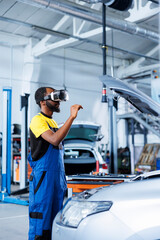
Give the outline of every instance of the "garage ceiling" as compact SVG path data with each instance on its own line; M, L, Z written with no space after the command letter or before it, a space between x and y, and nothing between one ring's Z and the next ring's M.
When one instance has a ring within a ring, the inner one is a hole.
M74 0L70 1L63 0L59 1L37 0L20 0L16 1L12 0L0 0L0 34L6 36L6 41L9 41L9 37L16 36L25 37L34 39L33 53L36 57L40 57L46 54L53 54L59 48L71 48L77 51L83 51L98 55L102 55L101 42L102 44L102 29L101 25L102 17L102 3L90 4L83 1ZM159 14L160 10L159 0L154 0L150 1L144 0L134 0L133 3L132 8L125 12L118 11L108 7L106 11L106 34L108 50L107 53L107 57L112 59L111 64L115 66L120 77L132 81L137 81L140 74L143 78L143 74L153 69L160 66L159 57L159 24L160 18ZM128 23L130 29L134 28L134 33L132 34L128 32L128 27ZM124 66L124 61L128 61L130 65L128 68ZM117 66L116 58L117 59L121 60L121 65ZM83 16L89 16L90 20L83 19ZM114 23L113 27L110 27L113 19ZM148 34L153 36L152 38L148 37ZM137 72L135 72L135 67L137 68ZM72 10L68 13L68 9ZM0 45L4 43L0 41ZM143 36L141 33L143 30ZM143 67L148 66L148 68Z

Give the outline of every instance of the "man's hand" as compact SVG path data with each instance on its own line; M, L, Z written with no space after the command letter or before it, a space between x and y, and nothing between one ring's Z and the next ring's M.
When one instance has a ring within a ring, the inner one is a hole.
M80 105L76 104L74 105L72 105L70 109L71 115L71 116L74 120L77 116L79 110L84 108Z

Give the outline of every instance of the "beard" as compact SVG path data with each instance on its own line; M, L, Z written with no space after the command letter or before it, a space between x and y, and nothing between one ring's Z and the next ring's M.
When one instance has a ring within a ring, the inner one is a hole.
M46 104L49 109L53 112L60 112L60 110L59 106L60 105L54 106L50 103L47 101L46 100Z

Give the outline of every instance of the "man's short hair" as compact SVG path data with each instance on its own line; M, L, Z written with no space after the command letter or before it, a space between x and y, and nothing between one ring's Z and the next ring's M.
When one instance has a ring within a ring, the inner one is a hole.
M41 101L45 100L44 99L45 94L46 96L46 89L48 88L53 89L53 91L55 90L51 87L41 87L37 89L35 93L35 100L38 105L40 106L38 107L41 107L40 102Z

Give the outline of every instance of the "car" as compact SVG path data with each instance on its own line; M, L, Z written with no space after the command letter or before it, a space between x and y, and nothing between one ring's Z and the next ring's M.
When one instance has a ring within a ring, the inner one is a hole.
M68 199L63 208L57 215L54 221L52 232L55 240L69 239L72 240L90 239L95 240L99 239L104 240L108 239L111 240L156 240L160 239L160 176L159 171L141 174L133 177L130 181L104 187L87 190ZM118 79L113 78L109 76L103 76L102 81L108 89L125 98L126 99L139 110L144 113L156 116L160 116L160 105L138 90L131 87L129 85Z
M140 181L136 181L126 182L108 187L93 189L83 192L74 197L70 198L62 209L55 218L53 226L53 232L54 240L70 239L71 240L79 240L83 239L86 240L90 239L95 240L99 239L104 240L108 239L111 240L156 240L160 239L160 222L159 218L160 214L160 177L155 179L151 179Z
M98 124L90 122L85 121L75 121L72 125L70 130L68 134L64 140L64 162L66 175L72 175L77 174L90 173L96 171L96 169L99 169L99 172L107 173L108 172L107 165L103 159L101 155L98 150L97 142L101 140L103 136L100 130L101 126Z

